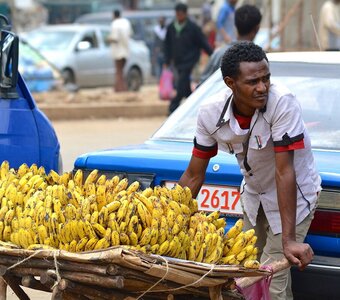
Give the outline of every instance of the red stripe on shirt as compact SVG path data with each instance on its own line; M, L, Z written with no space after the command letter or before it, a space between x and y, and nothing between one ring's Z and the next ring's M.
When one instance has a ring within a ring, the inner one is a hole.
M241 129L249 129L250 127L252 117L240 116L242 115L236 114L234 111L234 116L238 123Z
M303 138L302 140L295 142L292 144L285 146L280 146L274 147L274 151L277 152L282 152L294 150L303 149L305 148L304 142Z
M214 149L207 151L200 150L194 147L192 152L193 156L203 159L209 159L217 155L218 150L217 145Z

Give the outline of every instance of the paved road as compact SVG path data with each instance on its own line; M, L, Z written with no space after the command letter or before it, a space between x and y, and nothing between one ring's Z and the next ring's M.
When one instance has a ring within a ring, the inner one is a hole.
M126 119L104 120L69 121L55 121L53 124L60 142L64 166L64 171L71 171L76 157L83 153L101 149L105 149L117 146L124 145L141 143L153 134L161 125L166 118L156 117L158 118L140 119ZM50 299L52 294L29 289L25 289L30 298L36 300L44 300ZM18 299L12 290L8 289L7 296L7 300L13 300Z
M165 117L155 117L157 118L139 119L125 119L103 120L71 121L56 121L52 123L55 129L61 145L61 151L63 159L64 171L68 171L72 170L74 161L80 154L97 150L111 148L117 146L140 143L144 141L154 133L158 129L165 119Z

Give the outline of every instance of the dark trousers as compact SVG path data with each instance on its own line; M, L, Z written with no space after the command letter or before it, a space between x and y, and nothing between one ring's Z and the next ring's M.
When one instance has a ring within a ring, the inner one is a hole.
M123 59L119 59L115 60L115 69L116 67L115 74L115 91L118 92L127 91L127 85L124 78L123 71L126 61L126 60L124 57Z
M192 68L184 69L179 69L175 68L175 83L176 95L171 101L169 107L169 115L174 111L175 111L180 104L180 103L183 98L187 98L191 93L191 88L190 84L191 82L190 78L191 76Z

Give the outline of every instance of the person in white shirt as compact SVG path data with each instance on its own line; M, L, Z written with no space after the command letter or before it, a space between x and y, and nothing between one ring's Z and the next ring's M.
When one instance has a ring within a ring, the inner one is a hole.
M324 3L321 9L319 19L319 31L320 45L323 50L340 50L340 0L329 0Z
M236 156L243 178L241 186L241 203L243 211L245 230L253 228L258 238L257 245L261 262L268 264L286 257L292 265L297 265L302 271L313 259L313 251L309 245L303 242L313 218L321 185L321 179L317 171L311 149L311 142L301 115L301 108L298 101L288 88L270 82L269 62L263 49L249 41L241 41L229 48L223 56L221 65L222 77L229 89L222 94L214 95L215 100L201 106L198 117L192 156L188 166L180 179L179 184L190 188L195 199L204 181L206 169L211 158L216 155L218 150L232 154ZM282 300L293 299L290 287L290 270L286 269L273 275L270 287L271 300Z
M115 10L113 13L113 20L111 24L111 32L109 40L110 40L112 49L112 56L114 60L115 68L115 82L114 87L116 92L120 92L125 91L128 89L123 73L124 68L129 54L129 41L132 35L132 28L130 22L126 18L122 18L119 10Z

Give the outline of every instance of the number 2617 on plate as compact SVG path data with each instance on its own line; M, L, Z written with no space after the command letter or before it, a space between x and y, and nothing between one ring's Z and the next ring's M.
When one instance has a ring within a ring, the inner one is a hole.
M221 186L209 185L203 185L197 196L199 210L206 211L213 211L217 210L224 214L231 214L242 215L242 209L240 201L240 193L238 189L234 187Z

